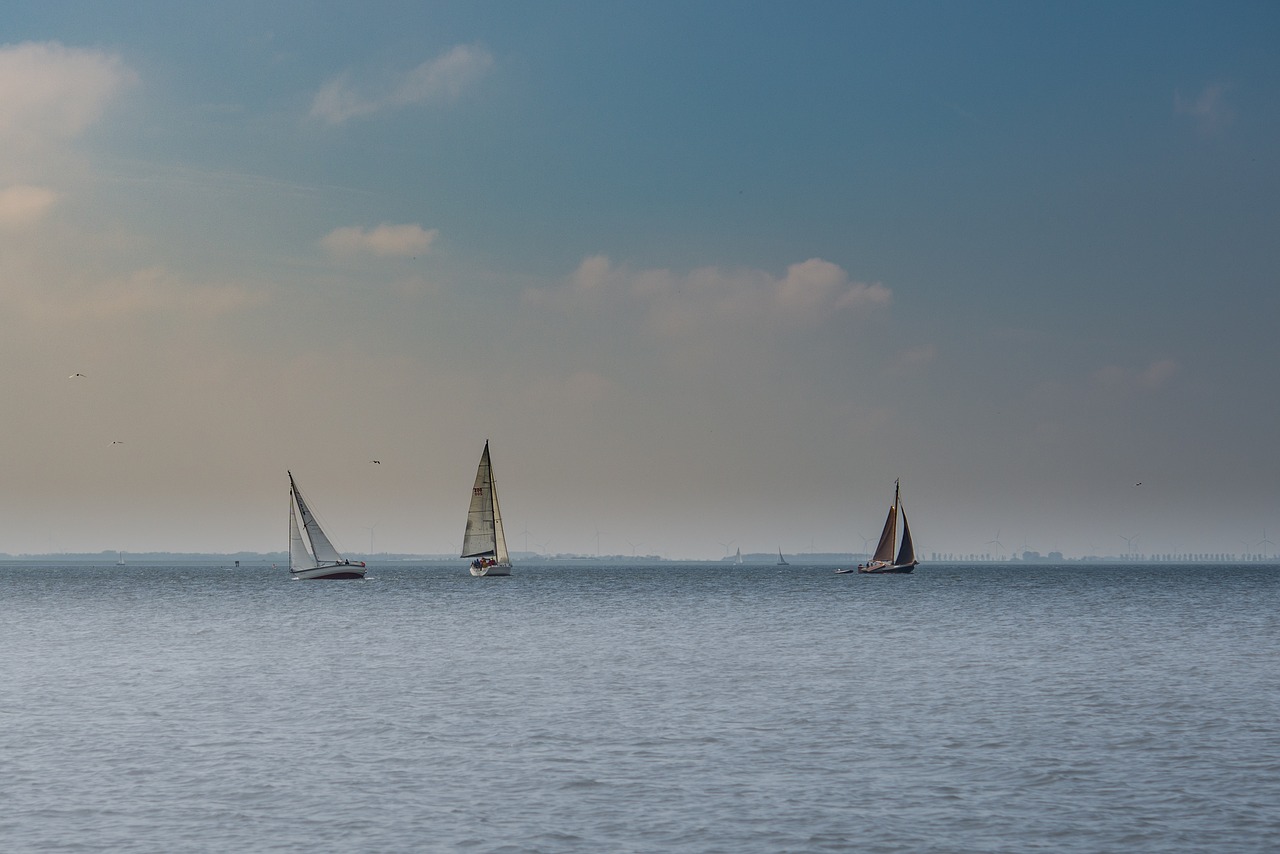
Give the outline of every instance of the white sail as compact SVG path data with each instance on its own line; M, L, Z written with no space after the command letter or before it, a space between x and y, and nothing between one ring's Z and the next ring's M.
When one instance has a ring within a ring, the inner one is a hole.
M506 543L496 485L492 472L492 466L490 462L489 472L490 476L490 492L492 500L492 507L494 530L494 541L495 559L499 565L506 565L510 563L509 555Z
M317 563L341 562L343 559L325 534L297 488L291 473L289 473L291 486L307 537L310 543L312 555Z
M290 569L294 572L306 569L314 569L317 565L307 548L298 525L294 499L294 495L291 491L289 516L290 526Z
M472 492L464 535L461 557L466 558L471 557L498 556L499 529L492 477L492 469L488 442L486 442L478 467ZM505 540L502 548L505 555Z

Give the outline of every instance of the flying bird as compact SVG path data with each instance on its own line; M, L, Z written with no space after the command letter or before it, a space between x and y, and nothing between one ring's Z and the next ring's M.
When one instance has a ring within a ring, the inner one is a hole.
M69 378L88 378L82 373L76 372L69 376Z
M381 464L381 461L377 459L369 461L373 464Z
M1136 486L1140 486L1144 484L1142 482L1138 482L1134 485Z
M120 440L113 440L110 445L119 445L124 444L124 442Z

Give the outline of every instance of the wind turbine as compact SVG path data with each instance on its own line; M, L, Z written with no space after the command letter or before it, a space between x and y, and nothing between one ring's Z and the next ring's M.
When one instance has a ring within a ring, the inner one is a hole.
M999 539L1000 529L998 529L993 539L984 544L994 544L998 547L1002 560L1005 555L1003 546Z
M628 540L627 543L631 546L633 558L636 556L636 550L638 545L643 545L643 543L634 543Z
M375 522L372 526L361 526L369 531L370 543L369 556L372 557L374 553L374 531L379 523Z
M1128 536L1122 535L1118 535L1120 538L1125 540L1127 545L1126 556L1132 558L1134 551L1134 542L1137 538L1137 535Z
M729 551L730 547L736 543L736 540L732 540L727 543L718 541L721 546L725 548L725 557L728 557L730 553Z
M862 554L865 555L869 554L868 549L868 545L871 539L870 537L866 537L860 534L860 531L857 535L861 538L863 542L862 547Z
M1265 545L1271 545L1274 549L1275 543L1269 540L1267 536L1266 528L1264 526L1263 538L1257 545L1262 548L1261 556L1264 561L1267 557Z

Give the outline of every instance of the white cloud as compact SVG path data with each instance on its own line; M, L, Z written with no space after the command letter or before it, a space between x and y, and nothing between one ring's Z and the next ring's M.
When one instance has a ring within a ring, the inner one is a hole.
M849 281L847 274L839 266L817 258L789 266L786 278L776 285L775 292L779 305L789 310L807 313L824 312L833 309L853 308L862 305L887 305L891 299L891 292L880 283L866 284Z
M366 229L355 226L337 228L324 237L320 243L333 254L345 255L367 253L382 257L407 257L428 252L438 235L438 229L425 230L418 224L393 225L384 223L372 229Z
M660 269L633 271L613 265L607 256L597 255L584 259L564 287L557 289L528 291L525 298L532 304L558 304L568 311L598 310L607 304L620 312L644 311L653 332L672 337L699 335L718 328L741 329L779 324L815 326L835 316L889 305L892 292L881 283L866 284L850 280L846 272L836 264L817 258L791 265L781 279L761 270L725 270L713 267L700 268L683 275Z
M118 56L99 51L66 47L56 42L28 43L0 47L0 139L27 145L74 138L100 117L108 102L126 86L136 81L136 76Z
M350 72L345 72L322 86L313 99L310 115L331 124L340 124L352 118L410 106L434 103L446 103L456 100L487 74L495 63L492 55L483 48L473 45L458 45L436 58L425 62L410 71L397 74L380 86L361 87L354 83Z
M0 227L11 227L25 225L39 221L48 213L57 200L57 194L48 188L26 185L19 185L0 189Z
M261 304L265 298L262 293L237 284L192 284L182 280L163 268L152 267L80 287L56 291L48 289L28 293L14 306L36 320L59 325L84 321L93 323L163 316L170 321L190 321L205 322Z
M1222 85L1207 85L1194 98L1184 98L1181 93L1176 93L1174 106L1176 114L1190 116L1196 123L1200 131L1207 134L1219 133L1231 123L1234 117L1234 113L1225 100L1226 87Z
M1145 388L1161 388L1167 385L1178 372L1179 368L1177 362L1171 359L1156 360L1138 375L1138 383Z
M1160 359L1152 362L1145 368L1135 370L1113 365L1107 366L1094 373L1094 380L1102 388L1113 391L1126 392L1138 389L1154 390L1166 387L1179 372L1179 364L1173 359Z

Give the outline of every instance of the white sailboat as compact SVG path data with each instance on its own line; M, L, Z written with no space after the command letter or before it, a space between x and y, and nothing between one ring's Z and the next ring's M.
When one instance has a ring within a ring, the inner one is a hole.
M297 487L291 472L289 472L290 490L290 571L293 579L359 579L364 577L366 570L364 562L346 560L339 554L321 528ZM298 521L300 515L302 520L301 530Z
M779 557L777 565L782 566L790 566L789 562L785 560L782 553L779 547Z
M470 568L471 574L476 577L495 576L510 576L511 565L503 528L496 486L494 479L488 440L486 440L477 471L472 491L465 530L461 558L473 558Z
M859 564L857 569L859 573L882 574L900 574L911 573L918 562L915 557L912 538L906 516L900 500L899 482L895 479L895 497L890 509L875 552L866 564ZM901 543L895 558L893 553L897 538L896 531L896 523L900 515L902 524L902 536ZM851 572L846 569L837 572Z
M743 558L739 547L736 552L735 560L735 564L739 565L743 564Z

